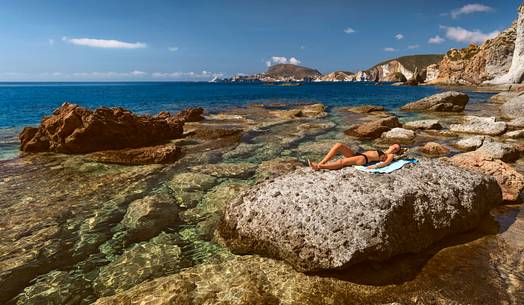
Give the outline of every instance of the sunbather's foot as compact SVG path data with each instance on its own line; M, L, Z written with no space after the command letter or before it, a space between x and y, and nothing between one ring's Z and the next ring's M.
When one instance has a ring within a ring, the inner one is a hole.
M319 169L319 164L312 162L308 159L308 163L311 169L312 168L314 170L319 170L320 168Z

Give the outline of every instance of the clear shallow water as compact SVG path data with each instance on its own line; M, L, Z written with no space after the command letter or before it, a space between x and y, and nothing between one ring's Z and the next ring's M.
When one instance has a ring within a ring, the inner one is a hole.
M138 113L153 114L163 111L175 112L188 107L204 107L207 111L216 112L252 103L261 103L284 102L288 103L303 102L320 102L330 107L364 104L384 105L389 111L409 102L444 90L436 87L398 87L385 84L367 83L306 83L301 86L279 86L260 84L245 84L190 82L141 82L97 83L89 82L87 83L0 83L0 161L17 156L18 139L17 135L23 126L38 125L42 117L50 114L65 101L76 103L88 108L94 108L103 106L122 107ZM484 93L469 92L472 103L486 100L489 94Z

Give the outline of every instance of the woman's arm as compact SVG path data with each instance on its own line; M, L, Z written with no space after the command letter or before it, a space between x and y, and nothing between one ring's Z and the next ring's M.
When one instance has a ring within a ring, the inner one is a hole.
M375 169L384 167L388 165L393 161L394 157L394 155L392 154L387 154L386 160L383 162L370 166L367 167L367 169Z

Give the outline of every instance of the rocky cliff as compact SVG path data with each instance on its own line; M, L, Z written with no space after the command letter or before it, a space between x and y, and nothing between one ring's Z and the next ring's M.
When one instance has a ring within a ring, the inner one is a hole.
M368 80L373 81L404 81L413 77L416 70L422 72L430 65L435 64L441 61L444 55L436 54L429 54L427 55L417 55L405 56L385 61L380 63L365 71Z
M351 72L345 71L335 71L322 76L318 78L317 79L317 80L322 81L329 81L333 82L342 81L354 81L355 79L355 74Z
M478 85L484 83L494 83L498 84L509 83L520 83L524 72L524 64L523 66L524 56L524 20L522 7L521 5L518 21L513 24L493 39L488 40L483 44L479 46L473 44L465 48L459 49L450 49L438 66L438 72L429 79L432 83L451 84ZM516 39L520 45L517 49L515 46ZM520 55L514 57L514 51Z

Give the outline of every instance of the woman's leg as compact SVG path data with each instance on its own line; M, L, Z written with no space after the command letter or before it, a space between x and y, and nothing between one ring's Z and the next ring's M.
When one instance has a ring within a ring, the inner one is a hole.
M313 167L317 169L327 169L334 170L353 165L361 165L365 164L365 161L363 156L352 156L354 157L345 158L332 162L321 164L314 164L313 162Z
M354 156L354 152L348 146L341 143L336 143L319 163L320 164L324 164L330 160L334 158L339 151L343 154L345 158L349 158Z

